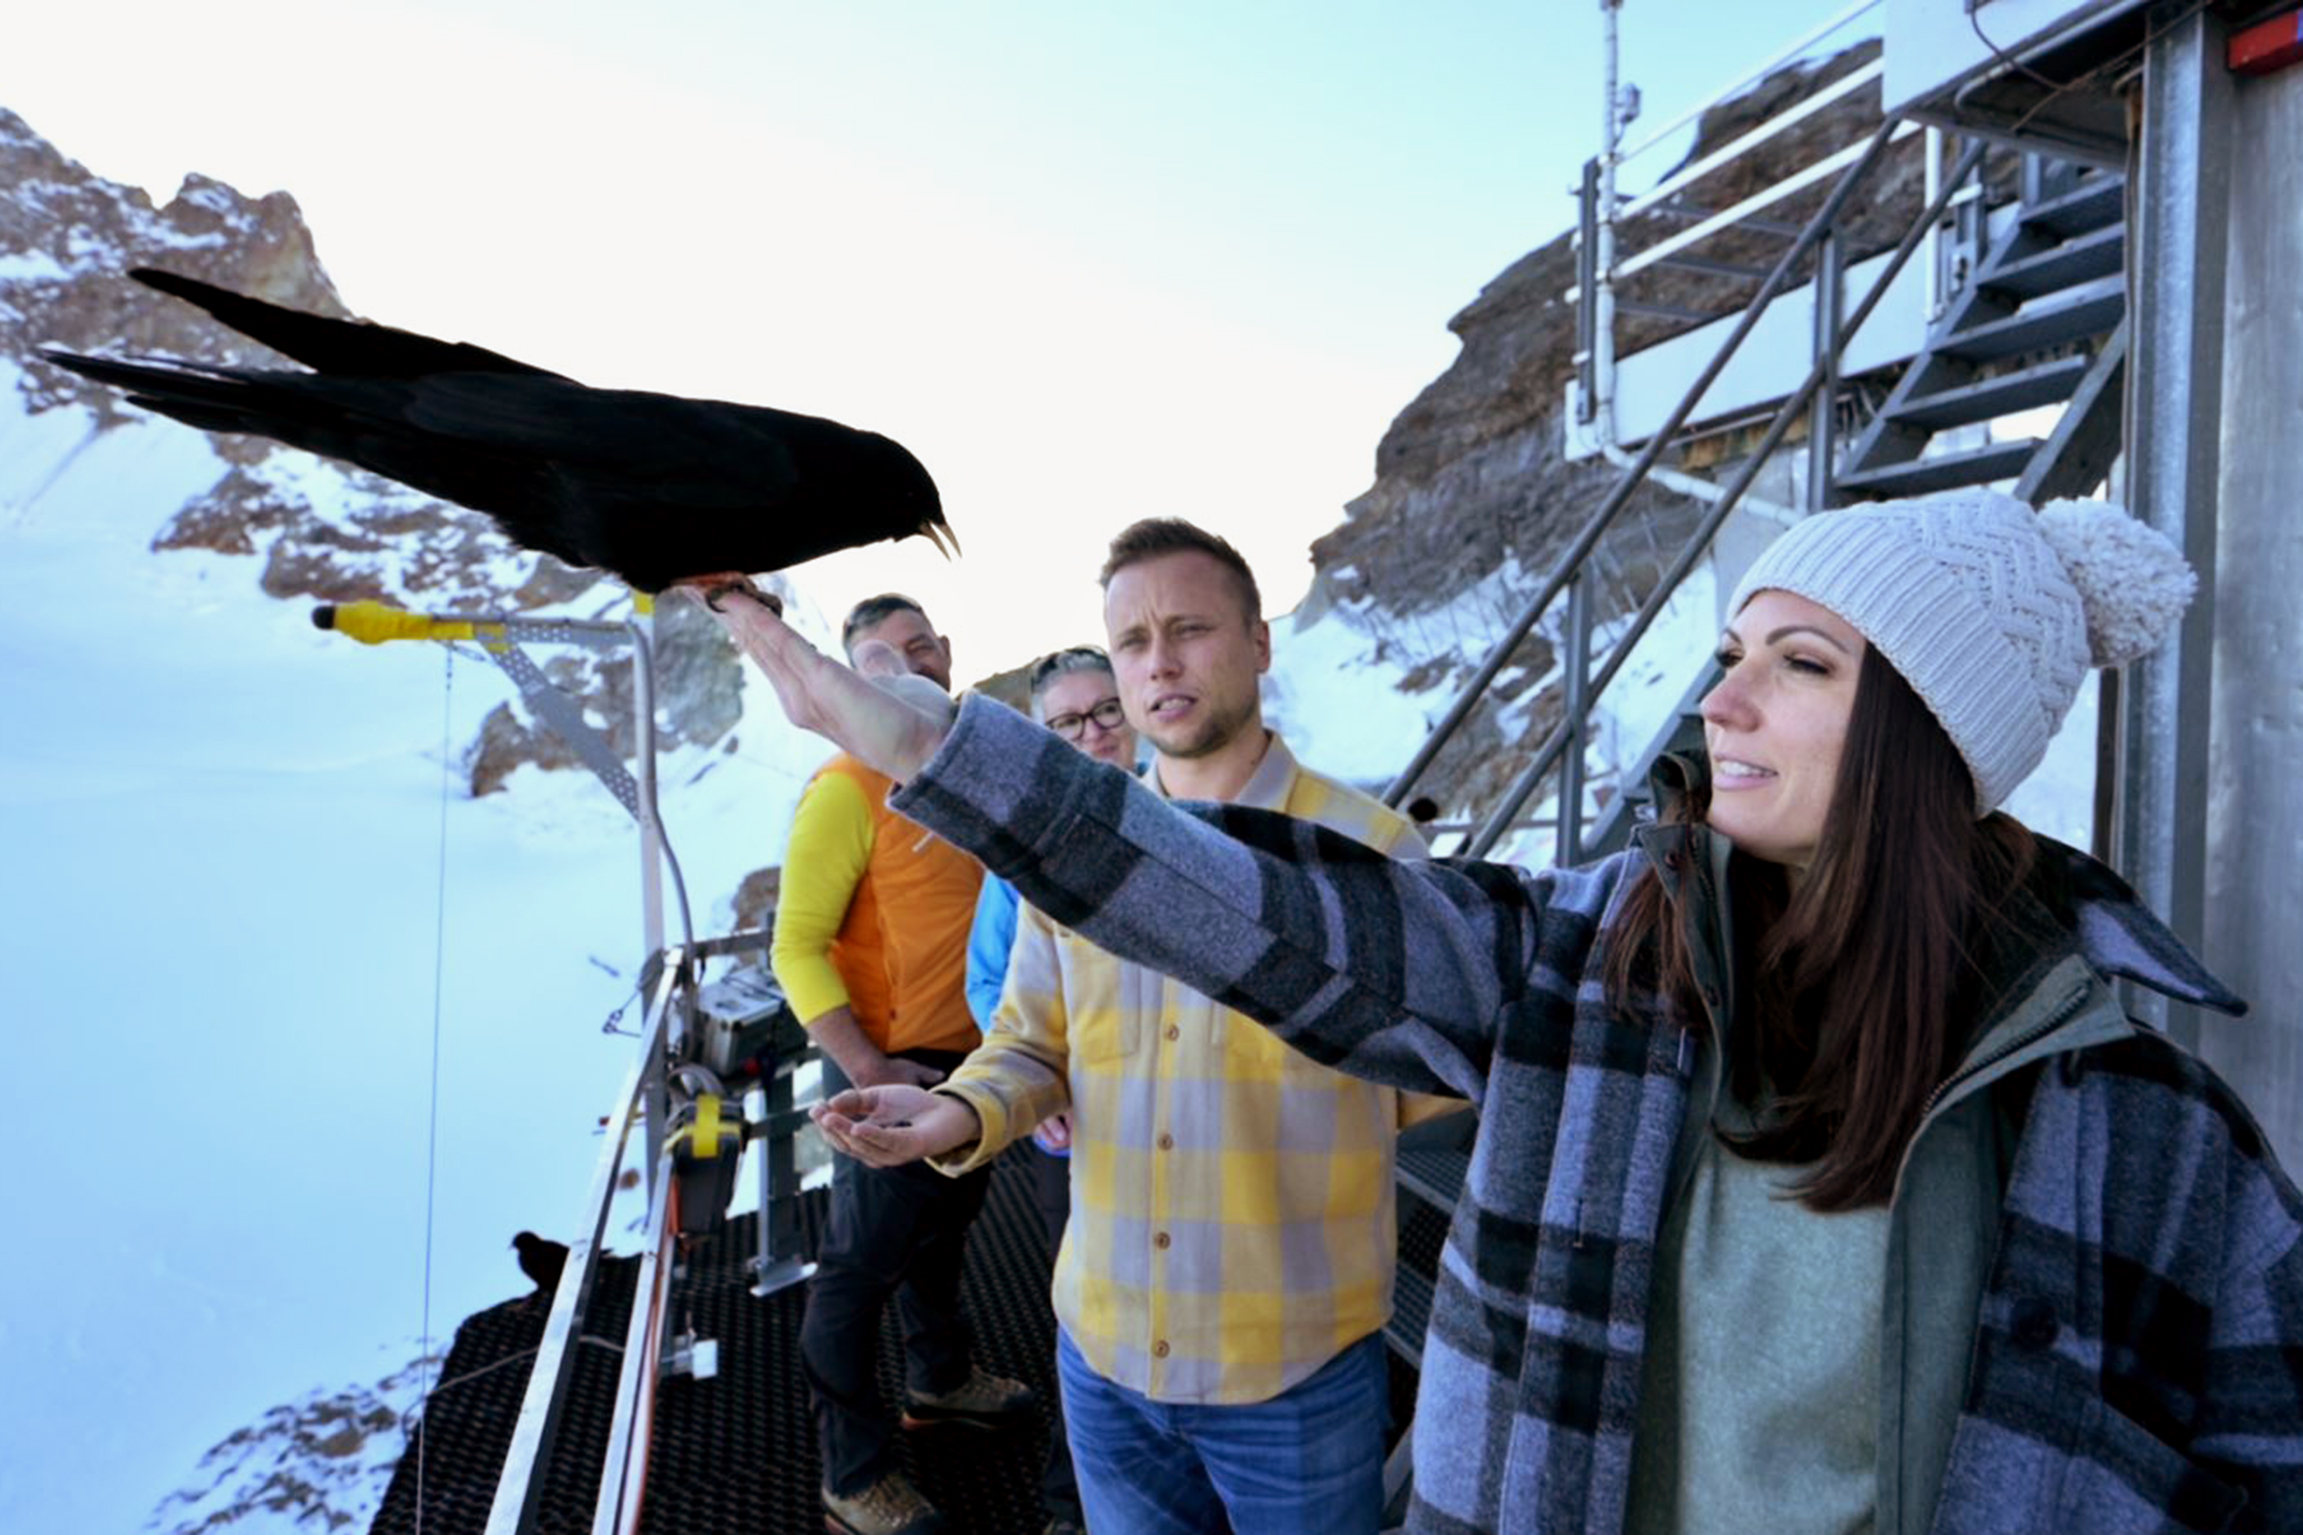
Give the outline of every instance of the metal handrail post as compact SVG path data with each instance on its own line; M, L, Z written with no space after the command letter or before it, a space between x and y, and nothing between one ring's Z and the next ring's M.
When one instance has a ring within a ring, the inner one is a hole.
M589 1300L632 1119L648 1061L668 1028L672 999L685 964L665 964L658 973L640 1051L626 1075L596 1165L588 1197L588 1224L571 1244L552 1303L490 1507L484 1535L528 1535L535 1528L541 1494L572 1372L578 1325Z
M1614 440L1615 368L1614 329L1616 306L1615 281L1616 182L1620 142L1619 57L1619 0L1600 0L1603 19L1603 129L1593 210L1594 246L1591 263L1593 290L1588 296L1591 307L1593 414L1603 440Z
M1595 158L1585 163L1579 194L1577 332L1577 347L1574 359L1578 372L1577 415L1579 423L1589 424L1596 418L1598 397L1595 264L1598 247L1597 208L1600 164Z
M1672 567L1664 573L1590 685L1590 696L1596 700L1627 662L1631 652L1691 570L1821 384L1826 368L1818 363L1801 386L1778 409L1765 435L1696 529ZM1832 351L1834 359L1860 331L1916 249L1927 226L1937 218L1980 164L1986 146L1979 140L1971 145L1937 197L1908 229L1856 311L1839 328ZM1565 745L1567 733L1556 728L1462 852L1468 857L1484 857L1511 827L1519 810Z
M632 662L636 761L634 777L639 787L637 817L640 823L643 954L659 954L665 945L662 876L663 831L657 814L656 743L653 650L650 633L635 618L627 623L634 650ZM649 628L657 622L651 612Z
M1839 377L1838 337L1844 293L1844 241L1836 230L1819 242L1815 275L1810 289L1814 299L1813 364L1823 372L1811 407L1807 486L1804 506L1811 513L1828 509L1833 503L1833 488L1836 412Z
M1932 327L1941 315L1944 299L1940 226L1931 224L1924 237L1923 275L1924 293L1923 312L1927 326ZM1923 197L1931 204L1937 199L1941 185L1941 159L1944 141L1943 131L1938 127L1931 125L1925 129L1923 155Z
M593 1535L615 1535L636 1529L652 1427L653 1386L661 1371L661 1336L672 1269L671 1250L677 1239L669 1218L672 1177L668 1154L653 1183L621 1362L592 1528Z
M1591 628L1591 575L1581 570L1568 584L1565 671L1565 709L1562 727L1566 733L1563 750L1556 844L1559 867L1571 867L1581 861L1584 783L1589 732L1589 704L1588 675Z
M1404 801L1419 777L1468 717L1482 695L1576 569L1594 548L1701 400L1788 281L1793 270L1832 225L1883 156L1898 125L1897 118L1884 119L1860 158L1848 170L1795 242L1783 254L1717 353L1652 437L1630 468L1626 469L1550 573L1536 598L1527 605L1384 796L1387 804L1396 807Z

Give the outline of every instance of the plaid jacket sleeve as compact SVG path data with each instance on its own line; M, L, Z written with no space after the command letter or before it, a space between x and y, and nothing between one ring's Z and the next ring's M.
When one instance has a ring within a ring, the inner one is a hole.
M1310 1057L1366 1080L1481 1100L1506 1002L1543 979L1547 943L1587 942L1594 892L1579 890L1574 921L1555 934L1548 909L1558 878L1589 884L1589 876L1528 875L1496 864L1396 861L1307 822L1237 807L1171 806L1118 770L1094 763L998 703L970 695L937 757L889 802L1013 882L1026 902L1114 954L1160 971L1267 1026Z
M2285 1532L2303 1529L2303 1204L2243 1104L2202 1062L2153 1034L2069 1056L2039 1076L2008 1190L2001 1241L1981 1307L1966 1410L1954 1442L1936 1528L1972 1533L2028 1530Z

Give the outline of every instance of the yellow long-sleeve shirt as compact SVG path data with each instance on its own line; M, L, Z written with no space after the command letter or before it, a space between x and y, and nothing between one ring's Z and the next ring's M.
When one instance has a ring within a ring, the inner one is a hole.
M1296 1384L1388 1319L1395 1257L1393 1147L1400 1124L1462 1106L1453 1100L1409 1098L1312 1062L1248 1019L1149 969L1115 959L1028 906L1022 910L1003 992L984 1042L939 1090L967 1101L982 1123L981 1140L935 1164L954 1174L982 1164L1053 1111L1073 1110L1072 1213L1053 1282L1055 1312L1088 1363L1107 1378L1160 1401L1209 1404L1263 1402ZM1426 853L1411 824L1370 797L1300 767L1277 735L1235 802L1307 818L1399 857Z
M969 1050L981 1038L964 998L966 943L982 875L975 861L886 807L890 780L843 753L821 768L804 792L794 818L778 899L771 952L771 965L797 1016L807 1024L845 1004L876 1047L889 1054L910 1049Z

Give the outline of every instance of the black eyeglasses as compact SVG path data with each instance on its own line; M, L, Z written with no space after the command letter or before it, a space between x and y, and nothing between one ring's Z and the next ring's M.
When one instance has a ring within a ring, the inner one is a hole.
M1123 705L1117 697L1103 699L1084 713L1069 713L1051 717L1045 722L1048 728L1067 741L1075 742L1083 738L1088 723L1092 721L1101 732L1109 733L1120 728L1125 718Z

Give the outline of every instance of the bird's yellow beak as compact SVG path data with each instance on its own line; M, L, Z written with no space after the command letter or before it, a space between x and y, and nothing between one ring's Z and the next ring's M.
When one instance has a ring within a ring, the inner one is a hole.
M948 560L957 557L960 551L958 540L948 524L937 518L924 521L919 531L934 543Z

